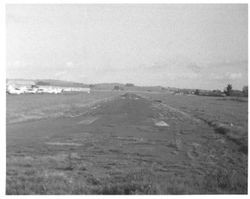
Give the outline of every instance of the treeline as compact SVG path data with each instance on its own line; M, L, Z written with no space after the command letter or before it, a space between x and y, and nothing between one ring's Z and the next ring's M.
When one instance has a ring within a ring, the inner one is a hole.
M210 91L204 90L206 91L202 90L196 89L194 92L195 95L208 96L227 96L244 97L248 97L248 86L245 86L241 89L243 90L234 90L232 84L228 84L224 90L225 91L218 90L214 90Z

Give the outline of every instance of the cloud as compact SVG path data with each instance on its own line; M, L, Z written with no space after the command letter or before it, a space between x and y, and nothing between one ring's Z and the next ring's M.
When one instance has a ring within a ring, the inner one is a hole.
M242 73L238 72L226 72L228 73L220 74L212 73L208 76L210 79L219 80L234 80L241 79L243 77Z
M61 71L56 73L55 74L55 78L62 79L64 79L67 73L67 71Z
M208 75L209 79L216 80L220 80L225 79L225 75L224 74L220 74L212 73Z
M18 60L16 60L12 62L8 62L7 65L8 68L18 69L22 69L20 68L25 69L26 69L32 65L31 63Z
M187 69L188 68L192 71L196 73L200 73L202 69L202 68L195 63L191 63L187 65Z
M247 74L248 68L248 60L240 60L238 61L234 61L228 62L230 61L218 62L206 63L204 64L204 68L206 68L210 70L217 71L219 70L224 71L234 72L239 72L240 69L240 72L246 72ZM237 71L236 70L237 68Z
M166 76L170 79L174 80L179 79L196 79L200 76L196 73L192 72L188 73L167 73Z
M66 63L66 67L69 68L74 68L75 66L75 64L73 62L69 61L67 62Z
M240 73L226 73L226 75L229 79L234 80L242 78L242 73L238 72Z

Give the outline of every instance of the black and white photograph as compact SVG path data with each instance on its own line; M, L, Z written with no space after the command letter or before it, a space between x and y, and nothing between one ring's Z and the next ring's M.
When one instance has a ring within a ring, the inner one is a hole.
M248 195L248 3L201 4L141 3L96 4L79 3L21 4L5 4L6 68L5 88L6 102L6 150L5 195L198 195Z

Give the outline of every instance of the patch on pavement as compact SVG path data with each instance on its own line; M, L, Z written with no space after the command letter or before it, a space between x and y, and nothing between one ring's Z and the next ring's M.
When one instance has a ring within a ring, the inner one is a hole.
M83 120L77 123L79 124L83 124L87 125L92 123L98 119L98 117L88 117Z
M155 121L155 125L157 126L164 127L169 127L169 125L164 121Z
M70 143L56 142L47 142L44 144L50 145L65 146L82 146L82 144L76 143Z

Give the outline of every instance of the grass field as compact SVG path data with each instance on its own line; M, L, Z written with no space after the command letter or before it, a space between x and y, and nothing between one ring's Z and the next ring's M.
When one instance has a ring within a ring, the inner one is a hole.
M62 117L63 116L68 117L76 115L81 114L85 111L87 107L106 99L119 95L119 92L103 92L99 91L97 92L91 92L91 94L83 93L69 93L56 95L48 94L39 94L33 95L35 94L17 95L7 95L7 113L6 117L7 123L14 123L27 121L41 119Z
M179 96L166 93L154 93L146 92L126 95L122 92L98 92L87 94L47 95L7 95L7 163L6 194L13 194L226 194L247 194L247 172L248 140L247 123L248 119L247 110L248 104L247 99L224 98L193 96ZM159 121L165 121L167 126L158 126Z
M213 128L217 132L223 134L233 141L239 144L244 152L247 154L248 138L248 98L230 97L214 97L192 96L181 96L158 94L149 94L144 96L146 96L153 100L159 100L166 104L175 108L180 111L182 111L191 115L194 117L203 121Z

